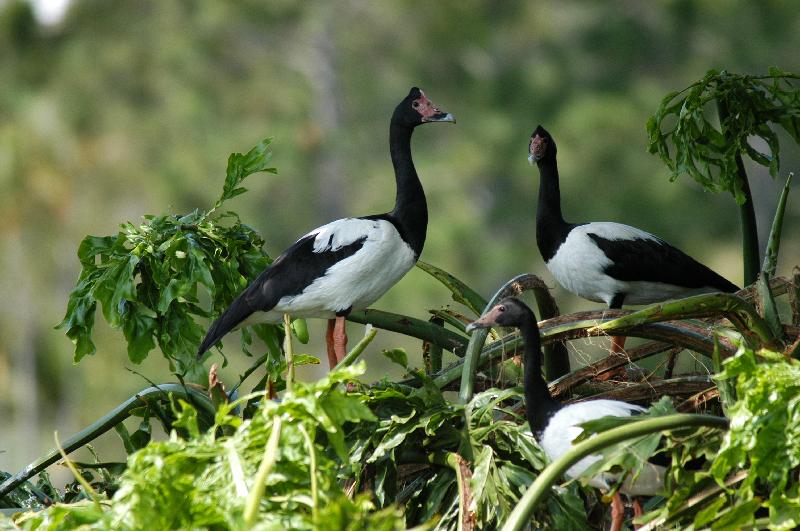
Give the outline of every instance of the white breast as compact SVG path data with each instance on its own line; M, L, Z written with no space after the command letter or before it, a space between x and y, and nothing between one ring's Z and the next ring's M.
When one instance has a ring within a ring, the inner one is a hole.
M579 425L585 422L608 416L629 416L636 412L644 411L643 407L614 400L604 400L600 399L568 405L557 411L553 416L541 436L540 445L551 460L556 460L572 447L572 441L584 431ZM627 479L620 490L632 495L651 495L658 491L663 485L665 471L664 467L648 463L633 484ZM566 475L571 478L580 477L585 470L602 458L597 455L591 455L584 458L567 470ZM604 490L609 490L609 482L616 479L615 475L606 473L590 478L588 482L591 486Z

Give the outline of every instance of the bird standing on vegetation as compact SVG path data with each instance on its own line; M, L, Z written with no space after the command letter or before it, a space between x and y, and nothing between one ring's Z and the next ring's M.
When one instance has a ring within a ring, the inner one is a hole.
M583 298L597 302L604 302L611 309L619 309L624 304L650 304L673 298L708 292L736 292L739 288L718 274L658 237L637 228L614 222L567 223L563 218L561 210L556 145L550 134L540 124L532 134L529 145L529 162L537 164L540 176L536 231L537 245L548 269L565 289ZM621 351L625 339L613 338L612 353Z
M390 153L396 177L396 200L394 209L387 213L333 221L304 235L285 251L244 290L210 327L198 351L198 358L230 331L244 323L279 322L286 313L296 317L328 318L327 342L329 363L332 367L344 357L347 340L344 320L351 311L364 309L374 302L410 270L418 259L425 241L428 216L426 198L412 159L410 142L414 128L422 124L434 122L456 122L452 115L437 108L419 88L414 87L394 111L390 124Z
M645 411L640 406L616 400L596 399L565 405L553 398L542 375L542 356L540 336L535 314L525 303L513 297L507 297L480 318L467 326L467 332L480 328L488 328L496 326L519 328L524 344L524 395L527 419L532 433L551 461L559 458L571 448L573 440L582 433L582 423L608 416L628 417ZM646 463L634 482L627 478L612 499L612 531L621 529L624 508L619 492L631 495L653 496L663 487L666 469L662 466L650 463ZM578 477L602 457L590 454L567 470L566 475L571 478ZM588 484L605 491L611 490L609 483L619 479L615 474L602 473L589 479ZM638 517L641 513L641 506L635 501L634 511Z

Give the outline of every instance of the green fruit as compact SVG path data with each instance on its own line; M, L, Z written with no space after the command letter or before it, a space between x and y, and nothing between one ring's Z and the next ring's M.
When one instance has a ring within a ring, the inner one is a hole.
M296 338L303 344L307 344L309 340L309 334L306 320L301 318L292 320L291 327Z

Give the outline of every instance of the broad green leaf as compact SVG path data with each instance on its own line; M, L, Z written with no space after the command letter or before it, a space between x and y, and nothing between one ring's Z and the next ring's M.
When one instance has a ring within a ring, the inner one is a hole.
M447 272L437 267L419 260L415 265L438 280L451 291L453 299L469 308L476 316L480 316L483 309L487 303L485 299L463 282Z

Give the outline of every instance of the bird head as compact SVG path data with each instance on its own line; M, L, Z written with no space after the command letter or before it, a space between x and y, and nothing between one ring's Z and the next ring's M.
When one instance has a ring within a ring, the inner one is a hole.
M529 143L529 150L528 161L531 164L545 160L550 160L555 158L557 151L556 145L551 135L539 124L532 134Z
M495 326L510 327L519 327L529 322L536 323L536 318L534 313L525 303L514 297L507 297L494 306L477 320L469 324L465 330L469 333L478 328L490 328Z
M422 124L432 122L455 122L453 115L442 111L432 103L421 89L413 86L408 95L396 108L392 119L393 123L397 123L409 127L415 127Z

